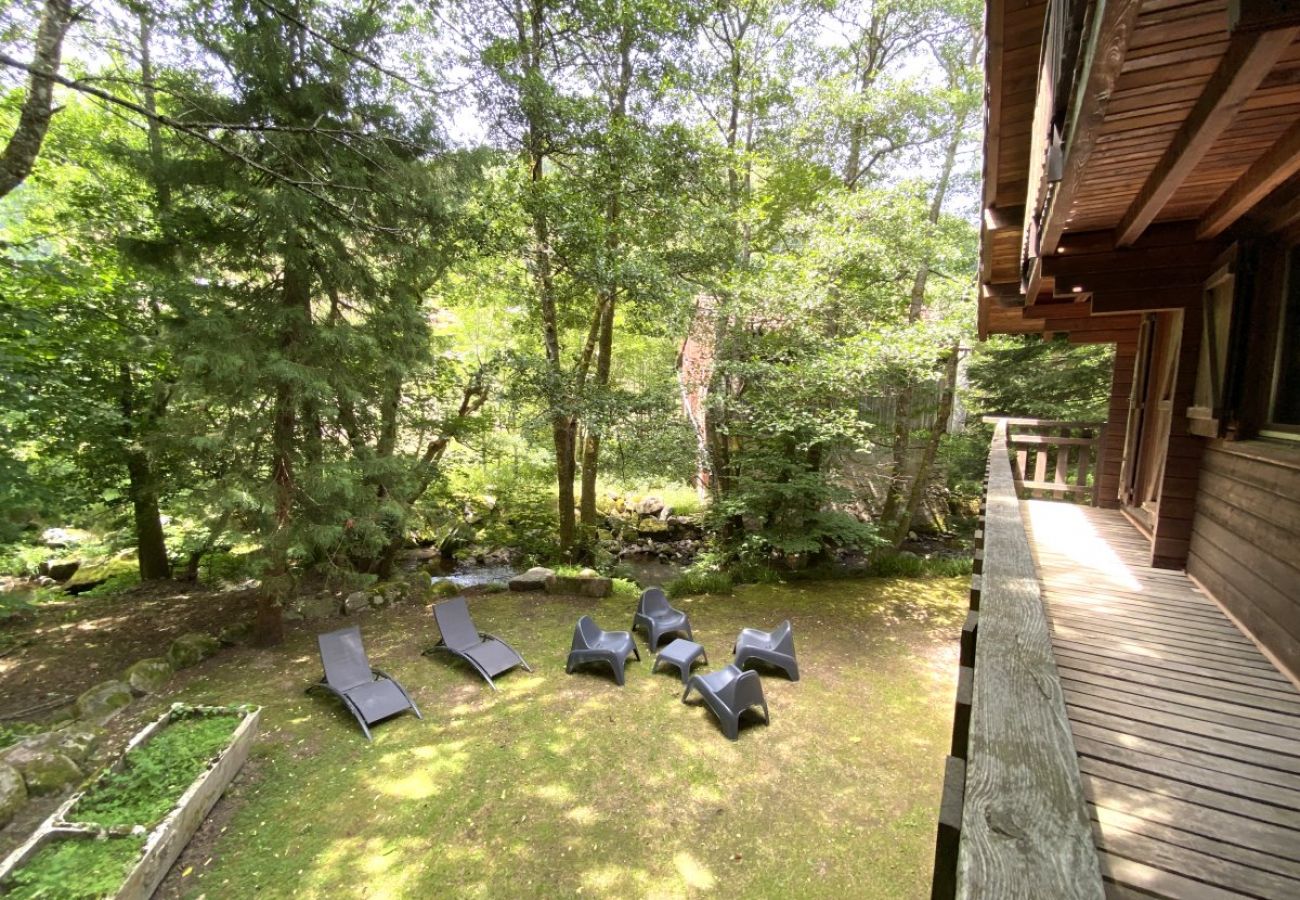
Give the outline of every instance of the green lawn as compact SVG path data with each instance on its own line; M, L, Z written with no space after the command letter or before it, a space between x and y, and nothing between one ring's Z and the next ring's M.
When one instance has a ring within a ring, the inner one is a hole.
M964 609L965 580L861 580L743 588L734 596L681 601L715 668L724 664L738 628L793 619L803 681L763 678L773 724L746 726L735 744L726 740L705 707L680 703L681 685L670 668L650 675L650 656L630 664L624 689L602 673L564 675L573 622L585 611L608 629L628 627L632 611L626 599L598 601L513 594L474 597L469 604L480 628L507 637L535 668L503 675L495 695L473 672L444 656L420 657L437 635L427 608L395 608L359 619L373 663L401 680L422 708L424 722L407 715L376 726L373 745L332 699L303 695L303 685L320 676L313 635L301 629L276 651L230 651L176 680L180 690L166 701L260 703L265 728L249 768L179 865L166 893L210 897L288 897L738 896L919 897L927 894L943 762L950 734L958 626Z

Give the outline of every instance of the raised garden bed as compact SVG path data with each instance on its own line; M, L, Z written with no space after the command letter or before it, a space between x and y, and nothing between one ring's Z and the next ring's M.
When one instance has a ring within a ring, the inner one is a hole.
M72 900L112 897L118 900L147 900L249 755L261 711L250 707L190 707L177 705L132 738L121 758L83 789L66 800L25 843L0 864L0 892L8 898L57 898Z

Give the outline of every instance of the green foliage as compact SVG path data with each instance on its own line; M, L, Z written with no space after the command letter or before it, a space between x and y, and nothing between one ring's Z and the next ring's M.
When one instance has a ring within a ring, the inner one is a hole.
M14 900L97 900L115 895L125 877L138 859L143 847L144 837L126 835L103 838L67 839L48 844L12 875L5 896Z
M735 586L730 575L725 572L701 566L693 566L665 585L665 592L673 598L705 594L731 594Z
M630 579L618 577L612 578L612 595L621 598L629 600L638 600L642 592L641 587L634 581Z
M1024 336L996 336L977 346L966 371L970 383L966 403L976 415L1001 415L1077 421L1102 421L1106 419L1114 351L1111 345L1070 344L1066 339L1047 341L1036 335Z
M138 572L121 572L111 575L102 583L87 591L82 592L79 596L89 599L93 599L105 597L120 593L139 585L140 581Z
M182 793L228 743L241 718L234 715L206 715L192 714L171 722L146 743L127 754L121 771L111 771L95 782L69 813L69 819L103 826L122 825L140 825L151 828L171 810Z
M0 722L0 750L17 743L27 737L47 731L49 727L34 723L16 721Z
M873 557L865 572L871 576L888 578L899 577L915 578L920 577L955 577L968 575L972 573L973 561L968 557L922 557L915 554L903 552L878 554Z

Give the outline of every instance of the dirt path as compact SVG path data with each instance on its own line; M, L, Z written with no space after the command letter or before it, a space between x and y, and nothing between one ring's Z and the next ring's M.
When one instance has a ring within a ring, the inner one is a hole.
M139 659L163 655L172 638L191 630L216 634L251 615L255 600L253 591L222 592L180 583L149 584L108 597L44 603L29 618L3 626L8 651L0 660L0 720L18 717L38 719L71 701L90 686L116 676Z

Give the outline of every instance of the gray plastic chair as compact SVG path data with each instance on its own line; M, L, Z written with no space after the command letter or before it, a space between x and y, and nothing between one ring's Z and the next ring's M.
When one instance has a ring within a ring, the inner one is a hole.
M324 671L323 679L308 687L306 691L324 690L338 698L357 720L367 740L372 740L370 725L409 709L421 720L422 715L403 687L383 671L371 668L363 646L359 628L354 626L318 636L318 648Z
M434 606L434 615L442 637L436 645L424 651L424 656L439 651L446 651L466 661L497 691L493 678L519 665L531 673L531 668L517 651L503 640L491 634L479 632L471 619L465 598L457 597Z
M770 725L770 716L762 689L761 680L756 672L743 672L734 665L729 665L718 671L691 677L682 698L684 703L693 688L699 692L706 704L718 719L726 737L733 741L738 739L740 717L748 709L755 706L762 706L765 725Z
M686 613L671 607L662 589L658 587L652 587L645 590L640 597L632 625L632 631L636 631L639 626L646 630L648 644L651 651L657 650L661 637L674 633L684 633L687 638L694 639Z
M791 681L799 681L799 674L795 651L791 621L785 620L771 632L748 628L743 629L733 647L734 663L738 668L744 669L746 663L752 660L759 660L782 670L788 675Z
M590 616L585 615L580 618L575 627L571 648L566 664L566 673L571 674L577 666L595 662L607 663L611 667L617 684L621 686L625 683L624 669L626 660L629 655L640 661L639 651L630 633L622 631L602 631Z

